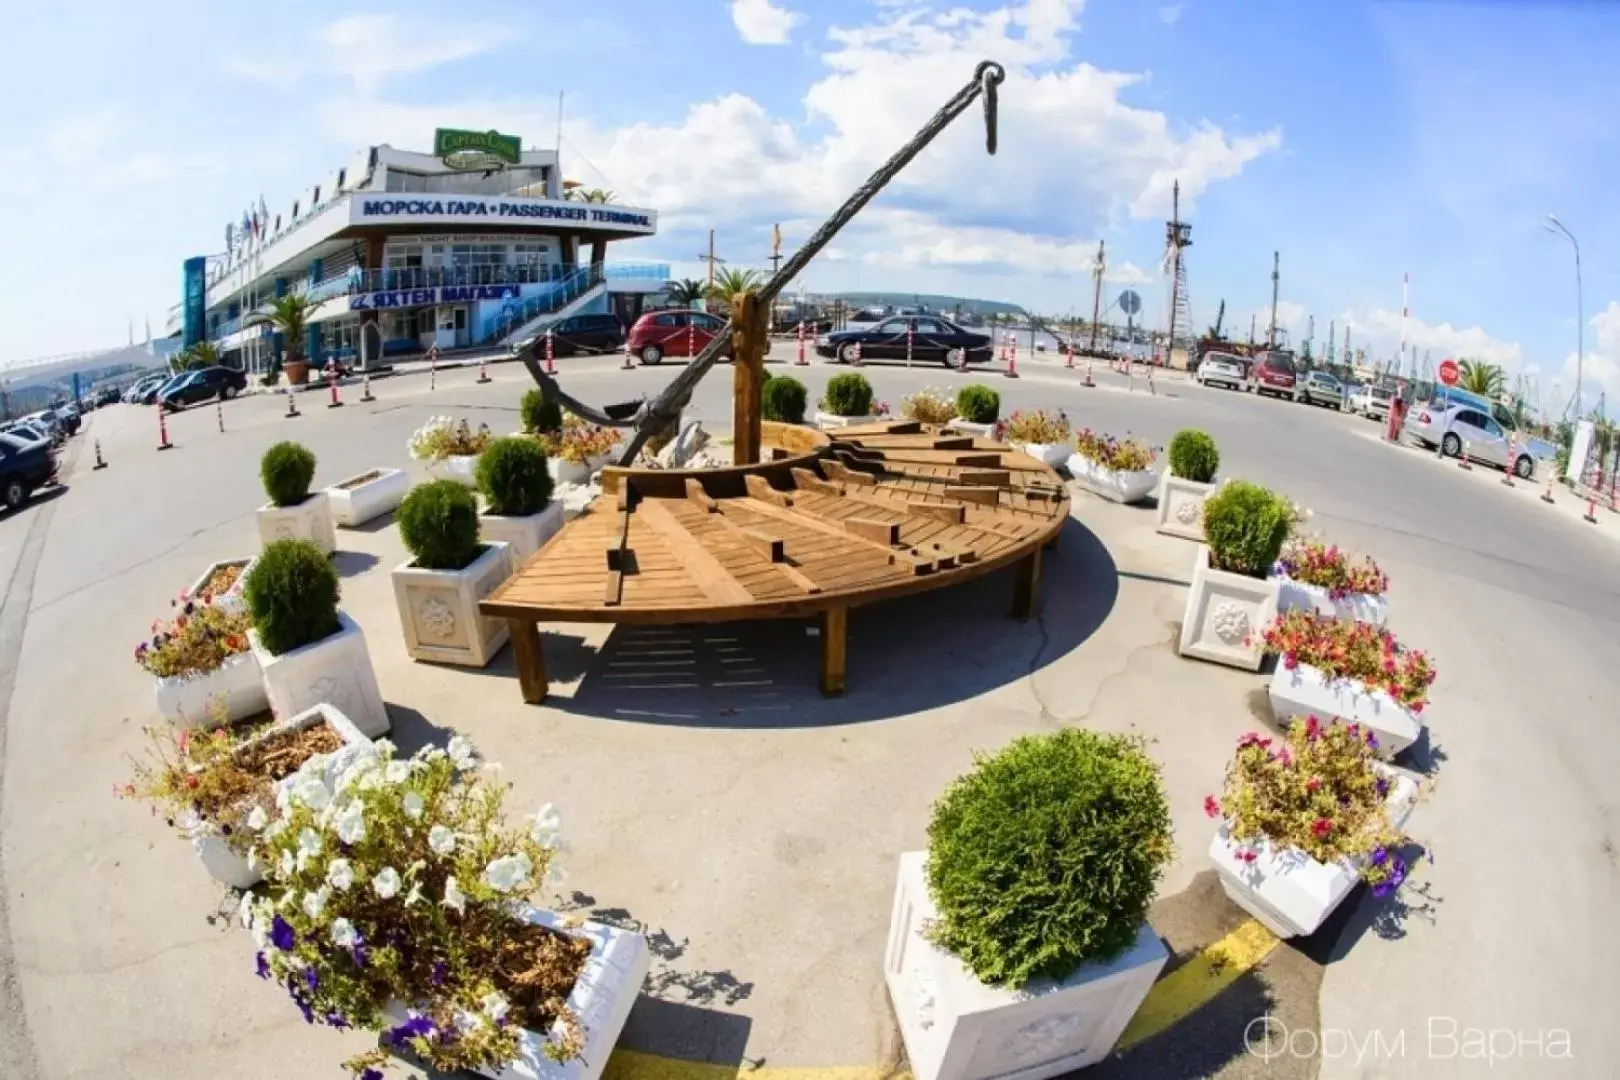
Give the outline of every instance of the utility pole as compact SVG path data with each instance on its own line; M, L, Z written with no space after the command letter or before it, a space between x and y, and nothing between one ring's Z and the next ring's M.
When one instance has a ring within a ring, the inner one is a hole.
M1277 311L1280 276L1280 253L1274 250L1274 264L1271 278L1273 287L1271 308L1270 323L1268 330L1268 348L1275 348L1277 327Z
M1251 313L1251 325L1249 330L1248 341L1249 345L1253 346L1255 342L1256 324L1257 318L1255 314Z
M1105 241L1100 240L1097 257L1092 270L1094 281L1094 291L1093 312L1089 352L1095 352L1100 310L1100 292L1105 272Z
M1308 325L1305 349L1306 354L1309 355L1313 347L1314 341L1314 315L1308 315Z
M1330 320L1330 326L1327 338L1324 358L1326 363L1331 366L1334 362L1335 354L1336 326L1336 320Z
M1351 327L1347 324L1345 331L1343 353L1341 359L1341 363L1348 367L1352 367L1354 358L1351 348Z
M1191 246L1190 233L1191 224L1182 222L1179 217L1179 180L1173 183L1173 197L1172 218L1166 225L1167 246L1166 259L1171 276L1172 286L1168 329L1164 362L1167 368L1173 361L1175 333L1178 317L1186 302L1185 291L1185 276L1182 253L1184 249ZM1186 314L1186 321L1190 322L1190 309Z
M779 223L773 226L773 238L772 253L770 257L773 278L779 269L782 257L781 253L782 239Z
M699 254L698 259L707 263L707 283L705 301L714 290L716 266L725 264L725 260L718 258L715 253L715 229L709 230L707 254Z

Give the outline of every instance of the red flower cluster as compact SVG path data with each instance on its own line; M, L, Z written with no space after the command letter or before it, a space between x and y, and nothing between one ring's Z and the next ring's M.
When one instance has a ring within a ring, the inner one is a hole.
M1382 596L1388 589L1389 579L1370 557L1364 556L1354 562L1336 545L1330 546L1316 540L1301 537L1290 542L1278 558L1278 570L1294 581L1323 588L1336 600L1352 594Z
M1280 654L1285 668L1293 671L1300 663L1323 671L1330 679L1346 678L1386 692L1394 699L1417 714L1427 702L1427 691L1437 673L1424 651L1402 648L1388 629L1352 620L1340 620L1297 609L1278 617L1264 632L1265 651Z
M1075 438L1076 449L1080 456L1095 462L1112 471L1129 472L1142 471L1151 467L1155 458L1155 449L1140 441L1129 437L1122 440L1106 434L1100 435L1087 428L1079 432Z

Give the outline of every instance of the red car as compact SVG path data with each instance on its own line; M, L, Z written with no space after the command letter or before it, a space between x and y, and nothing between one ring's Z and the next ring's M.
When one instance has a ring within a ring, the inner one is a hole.
M705 312L680 309L649 312L641 316L631 328L628 341L630 351L644 365L657 365L665 356L688 357L698 354L726 324L727 320ZM729 341L722 358L730 360L731 350Z
M1296 371L1292 358L1288 353L1279 351L1267 351L1259 354L1253 360L1247 377L1248 389L1260 395L1271 395L1284 398L1292 398L1296 382Z

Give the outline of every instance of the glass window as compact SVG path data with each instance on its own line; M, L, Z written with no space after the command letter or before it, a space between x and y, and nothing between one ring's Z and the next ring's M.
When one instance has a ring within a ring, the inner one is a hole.
M655 321L655 324L661 327L680 327L686 325L686 319L685 315L677 313L666 313L658 316Z
M908 322L904 319L890 319L881 323L874 328L874 332L890 334L904 334Z
M914 324L916 333L921 334L942 334L948 332L946 328L937 321L930 319L917 319Z
M1502 437L1504 433L1502 427L1495 419L1487 417L1482 417L1483 421L1482 427L1493 437Z

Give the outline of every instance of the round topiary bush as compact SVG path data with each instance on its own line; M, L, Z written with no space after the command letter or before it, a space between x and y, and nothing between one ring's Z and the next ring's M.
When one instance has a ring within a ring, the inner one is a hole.
M959 389L955 404L959 415L965 421L978 424L988 424L996 422L999 418L1000 399L998 391L982 384L970 384Z
M851 372L834 376L828 382L823 400L826 411L838 416L849 417L869 416L873 398L872 386L863 375Z
M475 468L477 486L487 502L490 514L521 516L536 514L545 508L551 497L553 482L545 452L536 440L518 437L496 438L479 456Z
M1219 466L1219 454L1215 441L1206 432L1190 429L1178 431L1171 441L1168 455L1172 476L1200 483L1211 483Z
M270 447L261 458L261 478L265 491L275 506L284 507L297 505L307 498L315 471L317 458L310 450L294 442L284 441Z
M1267 489L1245 481L1235 481L1223 485L1205 499L1203 511L1203 530L1214 568L1257 578L1267 577L1276 561L1294 523L1293 509L1288 501Z
M473 562L479 552L478 512L475 497L467 487L453 480L440 480L418 486L407 495L398 509L397 516L402 541L415 558L417 566L424 569L460 570Z
M245 576L243 593L260 646L276 656L323 639L340 629L336 611L340 593L339 576L326 555L309 540L285 539L268 543Z
M562 425L562 414L560 406L555 402L548 400L539 388L532 388L525 393L520 402L520 414L522 429L525 433L549 433L559 431Z
M807 390L804 384L795 378L780 375L771 377L764 385L762 393L763 415L765 419L782 423L799 424L803 422L807 404Z
M1062 981L1083 963L1117 956L1135 941L1172 850L1172 827L1158 767L1146 754L1139 739L1068 727L1054 733L1022 737L994 755L978 759L974 770L952 782L936 805L929 828L928 887L940 915L929 934L936 944L954 954L985 984L1016 987L1041 977Z

